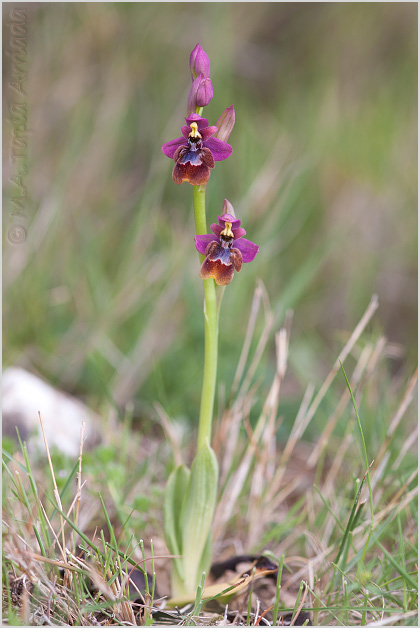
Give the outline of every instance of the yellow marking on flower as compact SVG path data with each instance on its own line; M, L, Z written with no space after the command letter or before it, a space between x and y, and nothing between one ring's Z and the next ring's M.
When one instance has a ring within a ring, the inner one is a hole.
M189 132L189 137L196 138L200 138L202 137L198 130L198 126L196 122L193 122L190 124L191 130L190 134Z
M230 222L225 222L225 229L219 234L229 237L234 237L234 235L232 231L232 223Z

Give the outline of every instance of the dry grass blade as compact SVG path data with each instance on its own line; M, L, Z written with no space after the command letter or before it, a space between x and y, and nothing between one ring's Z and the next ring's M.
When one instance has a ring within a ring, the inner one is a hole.
M343 393L339 402L335 410L329 418L323 431L320 436L309 459L308 464L310 467L316 464L329 441L338 421L342 415L346 407L350 400L350 392L346 389ZM356 365L353 373L350 379L352 390L356 390L358 385L367 366L373 351L372 347L367 344L364 348Z
M381 618L380 620L372 622L367 623L366 626L375 626L396 625L396 622L400 622L412 617L418 616L418 610L410 611L404 613L396 614L391 614L391 616L385 619Z
M42 419L40 411L38 414L41 426L46 451L49 465L54 486L54 494L59 510L63 511L59 492L58 490L53 466L46 437ZM62 538L62 544L61 551L64 563L66 561L66 556L64 551L65 545L65 541L64 528L65 522L61 517L62 526L61 530Z
M33 559L33 560L53 565L63 569L67 569L79 573L83 573L83 571L67 563L48 558L36 553L23 551L20 553L24 556L26 555L28 559Z
M414 397L414 393L418 378L418 369L416 369L408 384L402 400L394 417L393 418L387 431L387 437L383 443L376 459L377 463L381 461L387 450L390 442L401 420Z
M154 407L159 416L166 435L171 445L176 467L177 467L183 464L183 460L179 444L176 436L175 431L167 414L163 408L160 404L156 403Z
M261 281L258 281L257 286L254 292L251 309L244 341L236 372L233 381L231 393L232 397L235 397L241 379L245 368L254 332L257 318L260 307L263 294L265 288Z
M253 403L254 396L259 385L257 381L252 387L251 383L272 330L273 318L268 297L263 283L259 281L255 292L246 336L235 376L234 389L236 391L244 372L250 346L255 328L256 318L262 301L264 308L264 326L256 349L239 391L233 399L232 407L225 410L221 421L214 438L214 450L219 460L221 460L220 469L221 484L223 485L230 472L238 442L240 427Z
M84 483L82 484L81 480L82 476L82 460L84 440L85 422L82 420L80 435L79 463L79 466L77 476L77 491L75 499L76 501L75 518L75 522L76 526L78 525L80 508L81 497L82 487ZM71 545L74 546L74 530L72 530L71 535ZM70 509L68 517L71 511Z
M280 467L283 469L296 445L303 433L306 427L304 420L308 410L315 388L314 383L309 383L305 392L294 423L287 442L281 456Z
M340 368L340 363L343 363L353 348L355 344L360 337L378 307L378 299L377 295L374 295L361 319L351 335L348 341L338 357L332 368L326 378L302 422L303 424L303 430L305 430L313 417L326 393L330 387ZM310 464L314 465L316 461L312 460Z
M262 301L264 306L265 322L254 356L248 369L238 393L237 397L240 399L245 395L249 388L269 339L273 324L274 318L271 308L269 298L263 283L259 283L261 290Z
M124 406L132 397L149 372L152 364L150 356L156 359L172 342L177 332L181 314L179 308L174 307L178 299L182 281L172 281L163 292L156 304L146 326L139 335L133 347L129 356L124 356L120 363L111 383L112 394L117 404ZM168 312L172 313L168 319Z
M418 437L418 426L416 426L414 430L409 434L392 466L392 470L395 471L398 469L402 461L409 450L413 448L413 447L417 441Z
M404 499L403 496L406 491L408 486L418 475L418 470L412 473L408 479L387 504L383 509L375 514L373 529L374 529L391 513L395 516L404 509L406 505L410 503L418 494L418 486L406 493ZM354 528L353 534L362 533L365 528L364 524Z
M290 627L294 625L302 609L308 594L308 587L306 583L307 582L303 582L304 587L304 591L303 592L302 597L296 610L294 613L290 623Z
M239 466L227 481L217 507L214 520L214 538L218 538L223 532L225 525L230 518L237 499L240 494L255 459L264 460L264 455L259 455L259 449L263 444L263 437L268 431L273 441L273 434L281 384L285 372L287 360L288 332L284 328L277 336L277 366L273 381L251 439L241 459ZM257 474L254 478L254 485L253 494L259 502L261 481L265 472L260 464L257 468ZM260 348L262 337L266 343L265 329L256 352L256 357L260 352ZM255 515L258 511L258 507L254 507L254 521L256 526ZM241 414L237 413L235 420L236 425ZM250 381L249 370L244 380ZM256 367L253 362L250 368L252 372ZM267 333L271 324L271 316L270 325L266 327ZM234 457L232 452L231 465ZM245 418L242 413L242 421Z
M264 497L266 485L272 481L274 473L276 448L276 431L279 426L276 420L281 387L286 371L288 354L289 336L287 329L283 328L276 336L277 364L275 376L267 398L265 411L267 418L262 434L259 454L256 458L255 468L252 478L248 514L249 525L248 532L248 545L252 546L258 539L264 522L261 516L261 511L264 507L266 501Z

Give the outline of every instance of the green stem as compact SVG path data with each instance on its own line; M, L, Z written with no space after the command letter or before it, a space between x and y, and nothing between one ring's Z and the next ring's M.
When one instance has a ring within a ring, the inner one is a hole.
M205 351L203 380L199 423L197 452L207 441L211 445L211 434L217 371L218 345L218 308L215 283L213 279L203 280L204 294ZM194 186L194 211L197 236L207 234L205 206L205 186ZM204 260L204 256L200 255L200 260Z

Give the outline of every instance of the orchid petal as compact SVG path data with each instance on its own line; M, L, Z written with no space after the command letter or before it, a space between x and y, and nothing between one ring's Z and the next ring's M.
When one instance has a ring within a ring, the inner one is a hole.
M242 238L245 234L246 236L246 231L244 228L240 227L235 227L237 228L232 228L233 235L235 241L240 238ZM211 223L210 227L214 234L219 237L221 232L222 232L225 227L225 223L221 226L215 223ZM239 219L238 221L237 219L236 223L240 223ZM228 222L232 222L233 221L225 220Z
M228 144L224 142L213 137L211 137L205 142L205 146L211 150L213 157L215 161L220 161L225 159L229 157L232 153L232 147Z
M189 137L189 135L191 132L191 127L184 125L181 127L181 131L183 136L187 141Z
M198 252L204 255L207 247L210 242L215 241L217 242L218 240L215 236L210 234L205 234L207 235L197 235L194 237L196 245Z
M244 238L238 240L234 242L235 247L241 251L244 263L248 263L254 260L258 252L260 247L254 243Z
M193 122L197 122L197 127L199 131L203 128L208 127L209 124L207 119L203 118L199 115L195 113L193 113L188 116L185 119L188 126Z
M234 237L235 242L237 239L241 238L246 235L246 231L244 228L240 227L234 228L232 226L232 230Z
M224 201L223 210L223 214L221 215L228 214L234 218L235 220L236 218L236 216L235 211L232 204L226 198Z
M226 109L221 115L216 123L216 125L218 128L217 138L223 141L227 141L233 129L235 122L235 115L234 106L232 105Z
M184 137L181 137L166 143L162 146L162 150L165 155L171 158L173 158L176 151L178 147L183 145L187 146L188 145Z
M217 126L210 126L206 128L205 128L200 131L200 133L202 136L203 141L205 141L217 132Z
M236 217L231 214L228 213L224 214L220 215L222 216L218 216L219 225L223 228L225 227L225 222L229 222L232 224L232 228L235 229L239 228L241 222L240 220L235 218Z
M222 226L219 225L215 223L210 224L210 228L216 236L220 236L221 231L224 229L224 225Z

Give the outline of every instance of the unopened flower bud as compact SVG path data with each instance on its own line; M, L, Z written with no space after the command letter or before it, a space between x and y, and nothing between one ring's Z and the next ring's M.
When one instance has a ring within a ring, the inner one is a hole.
M221 115L216 123L217 128L218 126L218 131L215 137L223 141L227 141L233 129L235 122L235 113L234 106L232 105L226 109Z
M204 78L209 78L210 74L210 64L208 56L203 49L198 43L191 53L190 58L190 68L193 80L197 78L200 74L204 74Z
M213 88L212 83L210 78L204 78L200 83L197 92L197 107L204 107L209 104L213 97ZM199 75L203 77L203 74Z
M213 86L210 78L205 78L203 74L200 74L193 82L188 97L187 110L187 114L196 113L196 108L199 108L207 106L213 98Z

